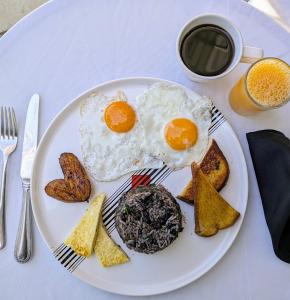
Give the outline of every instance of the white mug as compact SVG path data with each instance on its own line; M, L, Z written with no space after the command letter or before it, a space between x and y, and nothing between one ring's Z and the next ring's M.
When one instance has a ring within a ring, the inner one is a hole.
M176 48L177 54L178 59L188 78L193 81L200 82L206 82L223 77L228 74L237 66L239 62L246 63L252 63L259 59L263 58L263 49L249 46L245 46L243 42L242 36L239 30L231 21L224 17L220 15L214 14L204 14L196 17L184 25L180 32L178 36ZM226 70L220 74L213 76L206 76L200 75L194 72L187 67L182 60L180 51L182 42L187 33L196 27L203 25L215 25L223 29L228 32L231 37L233 41L234 47L234 55L230 64Z

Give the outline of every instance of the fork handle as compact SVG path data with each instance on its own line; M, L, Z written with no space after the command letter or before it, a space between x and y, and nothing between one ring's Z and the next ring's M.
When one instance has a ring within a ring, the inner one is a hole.
M5 207L6 187L6 172L8 157L4 155L3 156L3 166L1 183L0 202L0 249L2 249L5 247L6 243L5 224Z
M23 183L23 201L20 220L15 246L14 255L17 261L21 263L25 263L30 259L32 251L32 236L31 219L30 196L30 183Z

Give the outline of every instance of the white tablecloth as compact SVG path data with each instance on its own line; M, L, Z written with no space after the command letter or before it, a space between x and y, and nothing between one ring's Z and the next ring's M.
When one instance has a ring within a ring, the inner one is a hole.
M45 2L47 1L45 0L24 0L26 1L20 0L1 0L0 3L0 33L5 31L7 30L12 26L19 20L28 13Z
M290 62L290 35L273 21L245 3L236 0L178 1L169 0L123 1L64 0L51 2L17 25L0 40L0 105L11 105L15 107L20 129L19 147L10 159L7 186L8 193L6 210L7 216L7 247L0 251L0 299L125 299L125 297L111 294L91 287L75 278L63 268L59 264L53 257L34 227L34 254L31 262L21 265L14 260L13 251L21 203L21 183L19 175L22 141L26 110L30 96L37 91L41 96L40 131L41 135L52 119L59 110L79 93L101 82L121 77L136 76L153 76L176 81L212 97L215 103L228 119L237 133L244 150L249 170L249 201L244 223L236 241L224 258L207 274L192 284L171 293L154 297L161 299L280 299L290 299L290 266L276 258L273 252L269 233L265 221L260 198L245 136L245 132L267 128L272 128L280 130L290 137L289 115L290 111L290 104L280 110L268 112L249 118L240 117L231 111L227 100L229 90L247 66L242 64L229 76L220 81L209 84L194 84L187 80L177 62L175 55L175 43L178 31L185 22L200 13L211 12L220 13L230 18L241 30L246 43L264 48L266 56L276 56Z

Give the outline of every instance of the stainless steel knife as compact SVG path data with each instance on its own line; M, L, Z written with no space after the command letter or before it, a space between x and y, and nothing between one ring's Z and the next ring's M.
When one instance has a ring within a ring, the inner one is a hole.
M17 261L22 263L26 262L30 259L32 252L32 231L31 224L30 191L30 182L32 171L32 167L35 154L37 149L38 131L39 102L39 94L34 94L31 98L28 108L27 112L24 135L22 156L21 169L20 173L22 181L23 191L23 200L20 219L15 246L14 255Z

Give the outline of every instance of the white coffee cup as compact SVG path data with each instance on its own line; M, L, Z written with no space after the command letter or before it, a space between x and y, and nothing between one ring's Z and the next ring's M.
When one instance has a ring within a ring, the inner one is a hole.
M200 82L206 82L223 77L231 72L240 62L245 63L252 63L259 59L263 58L263 49L249 46L245 46L243 41L242 36L239 30L231 21L224 17L220 15L214 14L204 14L196 17L184 25L179 34L177 40L176 50L178 59L188 78L193 81ZM200 75L194 72L188 68L182 60L180 51L182 42L187 33L196 27L203 25L215 25L223 29L228 32L231 37L233 41L234 47L234 55L230 64L226 70L219 75L211 76L206 76Z

